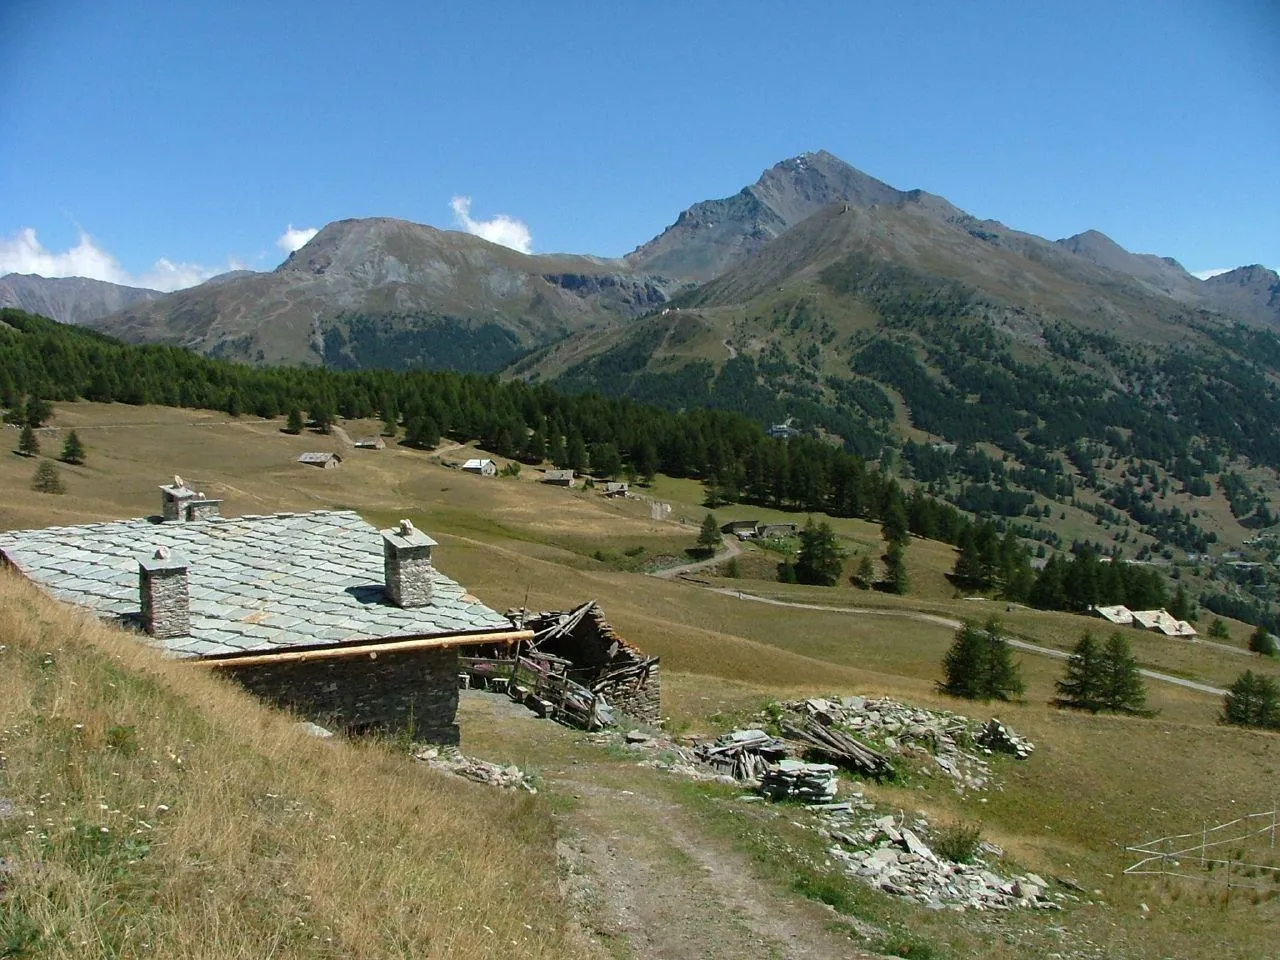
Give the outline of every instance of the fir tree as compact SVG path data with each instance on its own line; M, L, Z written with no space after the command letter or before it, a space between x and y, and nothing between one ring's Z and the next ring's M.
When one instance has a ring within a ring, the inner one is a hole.
M67 436L59 459L69 464L78 465L84 462L86 451L76 432L72 429Z
M1209 637L1221 641L1230 639L1230 632L1225 622L1221 618L1215 617L1210 626L1208 633Z
M304 422L301 411L297 406L291 406L288 412L286 425L283 431L289 434L297 435L301 433L304 428Z
M1180 583L1177 587L1167 611L1178 620L1189 620L1193 612L1192 605L1186 587Z
M1250 635L1248 647L1250 651L1263 656L1273 657L1277 655L1276 639L1260 624Z
M17 452L23 456L30 457L39 454L40 450L39 442L31 425L29 423L23 426L20 434Z
M986 659L987 638L985 633L973 623L965 622L957 631L952 644L944 656L944 679L938 684L940 691L955 697L974 700L985 698L984 666Z
M332 406L326 400L317 400L310 409L309 414L312 428L320 434L329 434L334 418Z
M983 680L985 699L1009 700L1021 695L1025 688L1020 675L1020 669L1013 659L1013 649L1004 638L1001 624L993 617L987 621L984 632L987 640L985 656Z
M1149 715L1146 706L1146 691L1137 662L1125 637L1117 631L1109 638L1103 651L1103 663L1101 699L1104 709L1114 712L1138 715Z
M722 543L722 539L718 523L713 513L707 513L702 522L696 546L708 553L714 553Z
M1255 674L1249 669L1234 681L1227 690L1220 719L1220 723L1240 726L1280 729L1280 689L1270 677Z
M854 585L862 589L868 589L875 580L875 571L874 564L869 554L863 554L857 566L856 571L852 579Z
M828 586L834 585L839 579L843 563L843 552L834 531L826 521L816 524L810 517L800 534L800 547L795 566L795 576L799 583Z
M52 417L53 411L51 404L47 401L35 394L31 394L27 399L24 418L25 424L34 428L38 428L42 426Z
M1055 705L1067 708L1088 710L1096 714L1103 706L1103 688L1104 654L1091 632L1085 632L1077 643L1067 664L1065 676L1054 684L1058 695L1054 701Z
M891 541L883 557L885 564L885 573L884 588L887 592L899 595L907 594L909 584L903 544L898 541Z
M66 492L61 476L55 465L51 461L43 460L38 466L33 476L31 487L32 491L51 494L62 494Z

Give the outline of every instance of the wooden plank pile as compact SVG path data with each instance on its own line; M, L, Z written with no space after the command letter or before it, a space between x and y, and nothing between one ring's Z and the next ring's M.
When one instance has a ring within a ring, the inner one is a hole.
M792 759L784 759L766 770L761 780L760 793L773 800L792 798L814 803L828 803L835 797L837 792L837 767L831 764L807 763Z
M887 757L860 743L836 728L824 725L813 718L806 718L796 722L785 720L780 724L783 734L803 745L808 753L819 755L851 771L878 779L892 779L895 774L894 768Z
M738 780L753 781L760 779L771 762L787 757L788 746L759 729L735 730L718 738L713 742L698 744L693 751L696 758L713 768L717 773L731 776Z

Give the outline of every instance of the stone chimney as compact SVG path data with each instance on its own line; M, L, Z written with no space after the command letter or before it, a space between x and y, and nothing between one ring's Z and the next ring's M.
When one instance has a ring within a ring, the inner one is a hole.
M220 510L221 500L208 498L201 492L195 494L192 499L185 501L184 510L185 520L190 521L205 520L220 517Z
M171 521L184 522L188 519L186 507L189 502L197 499L199 495L187 486L179 475L174 475L172 483L159 486L162 492L162 519L167 522Z
M432 563L432 548L437 544L433 539L415 528L411 521L405 519L395 528L383 531L385 594L389 601L403 608L421 607L432 603L434 570Z
M152 556L139 561L139 581L142 623L147 633L158 640L190 635L189 616L188 569L185 559L171 555L167 548L159 547Z

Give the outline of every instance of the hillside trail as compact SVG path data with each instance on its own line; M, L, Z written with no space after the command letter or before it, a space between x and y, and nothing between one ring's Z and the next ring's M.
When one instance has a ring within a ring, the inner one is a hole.
M563 892L577 928L574 936L583 955L614 960L731 960L772 957L799 960L876 957L858 950L833 922L837 918L830 908L792 893L758 876L748 858L710 828L705 816L679 801L680 781L669 774L616 757L616 751L585 741L583 734L540 719L504 696L467 690L461 697L465 739L467 721L492 724L508 742L516 738L536 747L542 760L540 789L552 796Z
M956 630L962 626L962 621L938 615L909 610L832 606L780 600L756 595L729 588L705 586L712 592L742 600L798 609L853 615L895 617L935 624ZM1225 696L1226 690L1202 683L1140 667L1139 673L1147 678L1217 696ZM1010 646L1023 651L1061 660L1070 659L1070 653L1013 637L1005 637Z
M725 548L724 552L718 552L707 559L648 572L650 576L666 579L682 576L709 568L725 562L740 555L742 551L740 544L736 537L726 537L721 538Z

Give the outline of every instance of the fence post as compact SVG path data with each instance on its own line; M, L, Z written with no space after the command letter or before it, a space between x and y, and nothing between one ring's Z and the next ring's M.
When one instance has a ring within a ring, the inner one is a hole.
M1207 870L1206 861L1207 833L1207 821L1202 821L1202 832L1201 863L1202 870Z

